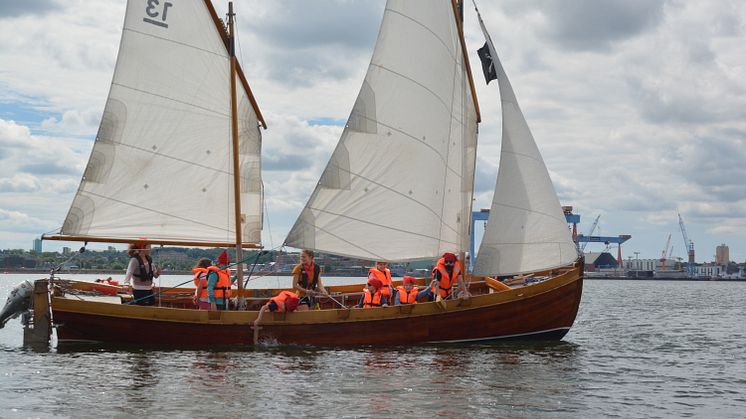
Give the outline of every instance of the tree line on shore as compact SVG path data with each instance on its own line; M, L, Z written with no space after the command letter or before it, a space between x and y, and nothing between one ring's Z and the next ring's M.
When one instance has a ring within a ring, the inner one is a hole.
M17 249L0 250L0 267L5 270L26 269L52 269L64 264L66 268L107 271L125 271L130 258L125 251L111 248L107 250L86 250L82 253L75 250L67 252L39 252ZM190 271L199 259L204 258L216 260L218 255L225 249L217 248L205 249L195 248L162 247L154 246L151 254L155 262L165 270L174 271ZM265 252L261 254L255 250L244 250L243 257L246 262L252 264L256 261L257 264L267 263L275 260L276 255L271 252Z

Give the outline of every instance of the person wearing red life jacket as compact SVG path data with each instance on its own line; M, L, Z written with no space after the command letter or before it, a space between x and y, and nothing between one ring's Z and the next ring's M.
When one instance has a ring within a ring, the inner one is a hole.
M431 301L436 300L438 293L441 299L453 298L453 287L457 282L462 291L461 298L467 299L471 296L464 282L462 267L455 254L446 252L438 261L432 272L433 279L429 288L421 293L420 297L426 297Z
M263 305L258 314L257 319L253 322L254 338L254 344L258 344L259 332L260 328L259 325L265 312L267 311L274 312L293 312L298 308L300 301L297 295L289 291L281 291L277 296L273 297L264 305Z
M362 308L369 308L384 307L388 305L388 302L385 296L383 296L380 290L383 286L382 282L377 279L369 279L366 288L363 289L363 294L357 307Z
M403 285L396 288L397 292L394 301L395 305L410 304L416 304L419 291L419 289L414 283L415 278L410 276L403 276Z
M380 290L382 295L385 296L388 301L392 300L393 289L392 282L391 273L387 266L387 261L375 261L375 268L370 268L368 275L368 279L377 279L382 282L382 287Z

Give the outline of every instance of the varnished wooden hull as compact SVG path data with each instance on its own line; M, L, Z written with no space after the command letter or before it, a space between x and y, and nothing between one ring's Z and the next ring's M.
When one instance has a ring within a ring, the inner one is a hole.
M489 341L513 338L559 340L566 334L575 320L582 292L582 264L577 264L575 268L551 279L524 287L502 292L476 296L469 299L370 309L334 309L289 313L265 313L260 341L284 344L345 346ZM257 316L257 311L228 311L212 312L196 310L122 305L52 297L52 310L60 343L82 341L152 345L187 346L253 345L253 331L250 326Z

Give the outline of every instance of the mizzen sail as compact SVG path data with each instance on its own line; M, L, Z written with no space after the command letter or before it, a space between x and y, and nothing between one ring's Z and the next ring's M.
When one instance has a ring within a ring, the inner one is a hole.
M480 23L486 39L486 48L498 79L502 109L502 146L496 185L487 226L479 250L474 274L485 276L518 274L552 268L572 263L577 257L577 251L567 226L563 212L544 162L516 99L514 92L480 16Z
M61 236L78 236L119 240L142 237L155 242L236 244L235 226L231 132L230 60L225 32L209 0L180 2L128 2L120 48L111 88L95 143L81 183L61 230ZM241 171L242 242L259 244L261 227L260 124L264 124L241 71L237 75L239 119L239 159Z
M362 87L340 140L318 184L285 241L285 245L362 258L394 261L433 258L446 251L467 249L475 163L478 113L456 12L451 1L412 0L388 0L374 53Z

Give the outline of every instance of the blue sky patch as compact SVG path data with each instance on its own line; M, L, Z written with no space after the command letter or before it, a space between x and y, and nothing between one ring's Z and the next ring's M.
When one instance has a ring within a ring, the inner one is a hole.
M314 118L307 121L309 125L314 126L344 126L346 123L346 119L321 118Z
M59 119L61 115L57 112L52 112L41 110L35 107L32 103L37 102L39 106L43 106L40 99L29 98L28 101L21 102L17 101L0 101L0 118L6 120L14 120L17 124L29 127L33 134L42 134L47 132L41 128L41 123L46 119L54 117Z

